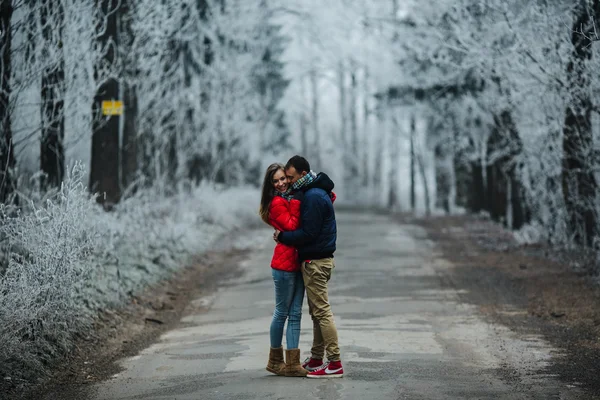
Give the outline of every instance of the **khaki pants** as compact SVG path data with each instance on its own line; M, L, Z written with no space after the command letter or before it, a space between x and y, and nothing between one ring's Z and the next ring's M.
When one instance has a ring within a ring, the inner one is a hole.
M333 258L325 258L302 263L302 273L305 285L309 310L313 323L313 346L311 350L311 357L317 359L322 359L326 350L328 361L340 361L340 353L338 345L338 337L332 311L328 299L328 281L330 280L334 264Z

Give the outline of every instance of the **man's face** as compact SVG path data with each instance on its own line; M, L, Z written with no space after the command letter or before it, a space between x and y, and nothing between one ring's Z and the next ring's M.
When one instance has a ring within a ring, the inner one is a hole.
M294 184L297 180L306 175L307 173L308 172L304 171L300 173L292 166L290 166L285 172L287 177L290 184Z

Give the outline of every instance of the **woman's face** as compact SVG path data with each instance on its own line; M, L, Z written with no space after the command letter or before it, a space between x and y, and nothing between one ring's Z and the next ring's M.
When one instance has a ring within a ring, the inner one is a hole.
M276 190L280 192L284 192L288 189L289 185L288 180L283 170L279 169L273 174L272 183L275 189Z

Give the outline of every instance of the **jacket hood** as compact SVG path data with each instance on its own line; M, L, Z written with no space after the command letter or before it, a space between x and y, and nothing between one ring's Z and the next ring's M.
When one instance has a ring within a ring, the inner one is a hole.
M329 178L327 174L321 172L317 174L317 178L310 184L305 187L304 191L314 188L319 188L323 190L328 193L331 193L334 187L334 182Z

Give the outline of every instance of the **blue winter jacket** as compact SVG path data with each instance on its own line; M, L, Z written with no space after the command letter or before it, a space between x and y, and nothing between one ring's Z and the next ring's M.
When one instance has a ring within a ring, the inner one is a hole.
M299 253L299 258L301 261L333 257L336 247L337 229L334 209L330 195L334 185L333 181L324 173L319 173L313 182L300 190L304 190L304 196L301 206L301 227L295 231L281 232L278 237L280 242L297 248Z

